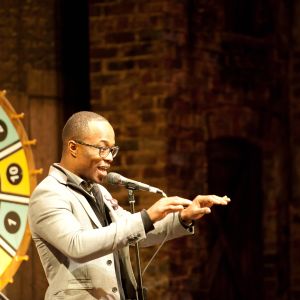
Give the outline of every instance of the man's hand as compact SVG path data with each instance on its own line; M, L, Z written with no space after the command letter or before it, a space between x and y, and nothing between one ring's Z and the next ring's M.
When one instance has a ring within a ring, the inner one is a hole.
M227 205L231 200L227 196L221 197L214 195L197 195L199 196L195 197L191 204L180 212L180 216L183 221L187 222L191 222L192 220L196 220L211 212L210 208L214 205Z
M190 206L194 203L192 201L175 196L176 197L170 197L162 198L152 205L147 211L148 214L153 223L162 219L168 214L174 212L181 211L185 208L184 207Z

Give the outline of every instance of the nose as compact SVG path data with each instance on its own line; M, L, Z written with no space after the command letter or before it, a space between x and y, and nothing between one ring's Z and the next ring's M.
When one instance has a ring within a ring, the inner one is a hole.
M108 155L103 159L110 162L114 161L113 160L113 157L111 151L110 151Z

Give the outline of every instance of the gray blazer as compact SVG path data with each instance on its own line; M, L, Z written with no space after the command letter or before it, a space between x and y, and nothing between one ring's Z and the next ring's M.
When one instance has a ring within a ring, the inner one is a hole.
M136 283L129 258L129 244L137 242L142 246L148 246L160 243L169 231L168 239L174 238L192 233L181 226L176 214L170 214L161 221L154 224L155 229L146 234L140 213L131 214L117 205L110 194L103 186L99 185L105 203L108 208L112 222L108 227L102 227L97 217L88 202L90 195L78 186L74 184L68 176L57 168L51 167L49 174L36 188L31 197L28 217L33 239L38 251L49 285L45 296L46 300L62 299L67 300L120 299L114 264L114 251L118 251L119 256L126 275L124 281L131 299L136 299Z

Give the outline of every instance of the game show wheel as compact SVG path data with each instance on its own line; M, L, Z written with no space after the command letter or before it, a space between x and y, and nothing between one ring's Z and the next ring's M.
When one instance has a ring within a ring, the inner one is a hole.
M5 96L5 92L0 92L0 292L8 283L13 281L13 278L23 260L28 260L27 252L30 241L30 234L27 219L28 206L30 194L36 184L36 174L40 172L35 170L32 152L31 145L35 144L35 140L28 140L26 132L20 120L24 114L17 114Z

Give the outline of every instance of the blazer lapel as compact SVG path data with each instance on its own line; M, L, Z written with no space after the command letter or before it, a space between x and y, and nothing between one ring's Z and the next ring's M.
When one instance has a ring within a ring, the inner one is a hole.
M119 257L122 262L122 265L121 263L123 269L122 274L127 278L124 278L124 282L125 286L124 287L129 295L128 294L129 298L136 299L137 295L136 294L137 284L134 273L132 268L129 251L129 246L127 246L118 250L117 250L119 254ZM117 213L114 209L112 205L111 200L105 198L105 196L104 195L103 200L105 204L108 208L109 212L112 222L116 222L117 221L119 217Z
M75 184L69 183L66 185L73 194L79 201L87 213L94 223L98 228L102 227L102 226L99 220L94 211L89 203L87 199L88 198L91 200L89 201L94 201L94 199L86 192Z
M116 222L117 218L117 217L116 213L112 207L110 202L104 197L103 196L103 201L106 207L108 208L110 217L112 222Z
M66 186L67 189L76 197L83 207L91 219L98 228L102 227L102 226L95 213L92 208L87 199L94 201L93 197L87 192L82 188L75 183L73 181L58 165L54 165L50 167L49 175L50 175L55 178L58 182Z

